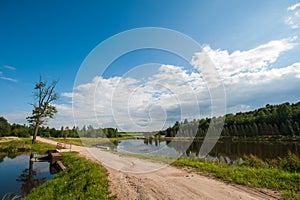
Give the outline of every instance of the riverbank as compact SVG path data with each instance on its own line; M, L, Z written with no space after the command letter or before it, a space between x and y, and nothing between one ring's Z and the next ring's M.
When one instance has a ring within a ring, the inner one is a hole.
M101 178L101 183L108 183L103 185L100 185L96 188L104 188L104 193L100 194L107 199L113 198L109 192L118 199L146 199L150 197L171 199L177 195L184 199L188 198L190 199L209 198L216 199L221 198L234 199L239 195L243 197L242 199L276 199L280 197L288 199L298 199L297 194L300 190L300 174L286 171L275 167L279 163L274 163L273 168L266 168L261 160L253 158L243 165L237 166L214 162L205 162L199 159L182 158L172 163L176 168L162 164L162 162L170 162L167 158L140 156L136 158L119 154L104 151L94 148L86 148L74 145L71 150L78 152L86 158L102 164L107 169L86 168L79 163L85 163L86 159L76 157L73 153L66 153L66 161L67 165L76 167L63 175L56 175L62 179L47 181L48 186L42 186L34 190L33 195L30 199L38 199L39 196L56 191L55 194L65 195L66 191L75 191L75 196L80 197L87 195L96 195L84 189L90 186L91 182L86 182L87 178L90 180L95 177L95 182ZM58 142L42 138L38 138L37 144L33 145L31 149L42 149L45 151L54 147ZM30 138L26 139L14 138L6 139L6 142L1 141L0 147L10 139L15 143L19 143L21 148L23 148L30 144ZM102 174L100 178L96 176L90 177L88 171L92 174ZM297 166L299 159L297 158L293 166ZM203 192L203 185L212 189L206 188ZM53 196L49 199L54 199L58 196ZM151 168L158 169L151 172ZM153 158L160 163L154 162ZM96 166L101 167L101 165L96 164ZM85 191L81 192L76 193L76 191ZM226 194L229 190L230 195ZM144 173L150 170L150 173ZM73 179L77 179L71 183ZM177 191L181 191L180 195Z
M258 159L254 157L247 160L242 164L238 165L229 165L225 163L220 163L209 161L204 161L199 159L183 158L179 159L172 164L173 166L180 167L199 173L208 175L227 182L242 185L249 186L253 188L267 188L275 190L280 193L281 198L286 199L300 199L300 175L299 171L300 167L300 160L294 155L289 155L289 157L277 161L273 161L275 165L271 166ZM285 166L285 169L280 168ZM278 163L282 161L282 164Z
M38 142L38 141L34 144L32 144L31 139L32 138L28 138L8 137L0 137L0 154L6 156L6 155L11 156L15 155L15 154L27 152L30 153L45 153L47 150L55 148L55 146L50 144Z
M83 156L89 159L91 159L104 165L108 172L108 175L110 191L118 199L201 199L278 199L279 197L277 193L273 191L265 189L262 191L257 189L225 183L221 181L193 172L188 171L163 164L163 163L140 159L132 157L124 156L101 150L94 148L87 148L74 146L73 150L77 151ZM37 139L41 141L53 144L54 142L50 140L42 138Z
M235 184L243 186L248 186L251 188L255 188L268 193L273 196L279 196L283 199L300 199L300 160L296 155L289 153L287 157L269 160L268 162L264 161L253 155L243 157L243 160L234 164L229 164L224 162L200 159L201 158L182 158L176 159L163 156L156 156L144 154L125 154L115 152L115 154L138 158L170 164L175 167L180 168L190 173L197 173L206 176L215 178L231 184ZM264 188L267 188L271 190L265 190Z
M24 200L34 200L45 199L49 200L64 199L104 199L102 200L115 199L109 194L108 187L107 172L105 168L94 162L89 161L84 158L80 157L77 153L63 153L63 158L62 162L68 167L67 171L58 173L53 179L48 181L44 184L32 190L31 194L25 197Z
M62 199L86 199L90 198L95 199L114 199L110 194L108 188L107 172L104 167L96 163L83 158L76 153L63 153L63 158L62 162L68 167L67 171L58 173L54 178L36 188L33 189L31 193L24 198L25 199ZM45 154L48 149L56 149L56 142L50 143L46 143L38 141L32 145L31 142L31 138L4 137L0 137L0 159L2 159L6 156L13 158L21 154L34 153ZM6 197L0 197L6 199L19 199L18 195L14 194L10 194L10 191L7 191Z

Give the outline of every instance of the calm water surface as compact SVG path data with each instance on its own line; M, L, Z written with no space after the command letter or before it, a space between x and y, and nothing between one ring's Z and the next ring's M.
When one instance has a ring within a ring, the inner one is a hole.
M24 154L13 158L4 157L0 162L0 200L4 194L9 193L25 196L27 194L34 188L52 178L55 174L50 174L49 169L49 162L30 162L30 154ZM38 156L37 154L33 156Z
M213 159L217 159L227 161L232 161L240 159L244 155L248 155L252 154L264 160L276 158L281 157L285 157L288 153L290 151L296 155L300 156L300 143L291 143L249 142L241 142L223 141L219 141L214 147L210 153L208 157ZM157 140L137 139L135 140L126 140L120 141L116 147L116 151L125 153L142 154L161 155L175 157L201 157L199 153L202 142L194 142L190 143L186 141L173 141Z

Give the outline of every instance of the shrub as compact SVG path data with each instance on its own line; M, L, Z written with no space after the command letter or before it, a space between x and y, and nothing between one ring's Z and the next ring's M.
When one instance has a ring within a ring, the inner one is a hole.
M9 154L16 154L18 152L18 148L16 144L11 144L4 150Z
M298 172L299 174L300 170L300 159L294 154L290 152L288 152L288 156L282 159L280 159L279 164L282 169L290 172Z
M256 156L251 154L249 155L251 156L248 156L244 155L243 158L244 162L243 162L239 165L246 166L257 168L266 168L268 166L267 163L266 163L262 160Z

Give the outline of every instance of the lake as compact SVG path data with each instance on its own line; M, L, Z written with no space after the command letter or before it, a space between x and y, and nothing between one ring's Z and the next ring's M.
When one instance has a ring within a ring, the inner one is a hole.
M19 155L13 158L5 157L0 160L0 200L4 194L8 193L16 194L22 196L29 194L32 189L40 185L50 179L54 177L54 174L51 174L49 170L49 162L30 162L30 154L22 154L24 155ZM38 154L33 156L39 156Z
M300 144L295 142L294 143L290 142L285 143L273 142L235 142L231 141L219 141L214 147L209 154L208 157L212 159L216 159L224 161L231 162L240 159L244 155L249 155L251 154L256 156L263 160L272 159L280 157L285 157L288 153L290 151L296 155L300 156ZM136 140L122 140L118 143L116 147L116 151L124 153L143 154L159 155L175 157L200 157L199 152L200 148L202 144L202 141L196 142L192 142L190 146L187 141L172 141L172 142L164 140L134 139Z

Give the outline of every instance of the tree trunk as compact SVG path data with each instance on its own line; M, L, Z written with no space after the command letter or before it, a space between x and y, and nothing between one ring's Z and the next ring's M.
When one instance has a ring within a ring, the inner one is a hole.
M32 144L34 144L36 140L37 135L39 127L39 124L37 123L34 129L34 132L32 140Z

